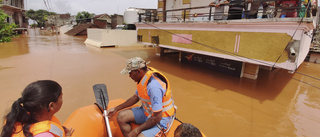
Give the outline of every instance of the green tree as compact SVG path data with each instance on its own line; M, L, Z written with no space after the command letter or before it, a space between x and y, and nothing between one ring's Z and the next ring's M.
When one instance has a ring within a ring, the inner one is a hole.
M39 28L40 27L44 27L45 23L47 20L48 16L52 15L56 15L56 13L55 12L51 12L41 9L40 9L36 11L35 11L32 9L31 9L27 11L26 14L27 17L37 22Z
M95 14L94 13L90 13L86 11L81 11L83 12L78 12L76 16L76 18L77 24L81 23L85 23L87 18L88 19L89 19L95 16Z
M10 24L6 22L6 20L9 16L6 14L5 14L3 10L0 10L0 42L9 42L11 41L13 36L14 36L13 28L14 28L18 27L14 24ZM0 4L2 1L0 0Z

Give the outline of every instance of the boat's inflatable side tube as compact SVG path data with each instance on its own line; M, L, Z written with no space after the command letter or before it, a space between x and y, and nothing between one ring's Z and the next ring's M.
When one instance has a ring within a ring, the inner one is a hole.
M102 113L97 106L98 105L92 105L86 106L78 109L71 114L68 119L64 122L63 126L69 127L70 128L71 127L75 129L74 133L71 135L74 137L106 137L108 136L104 119ZM115 137L123 137L121 131L117 122L117 112L116 114L109 118L109 121L112 134ZM108 106L107 110L108 109L112 108L124 102L126 100L122 99L117 99L115 100L110 100ZM176 120L175 120L170 130L166 135L168 137L173 137L174 135L174 131L181 123ZM133 124L131 124L133 129L137 127L139 125ZM136 107L136 104L135 106L132 107Z
M75 137L108 137L105 122L102 113L97 106L93 104L93 105L86 106L78 109L72 113L64 123L63 125L70 128L71 127L75 129L75 130L72 136ZM121 137L123 136L117 122L117 112L115 115L110 118L109 119L110 126L111 130L113 136L117 137ZM107 109L112 108L124 102L126 100L122 99L118 99L116 100L110 100ZM132 124L134 128L138 126L136 125Z

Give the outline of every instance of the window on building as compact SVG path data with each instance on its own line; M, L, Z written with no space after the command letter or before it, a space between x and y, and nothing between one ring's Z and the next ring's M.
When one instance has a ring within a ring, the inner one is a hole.
M163 20L163 15L164 14L160 13L158 15L158 20Z
M7 23L10 23L10 17L7 17Z
M152 36L151 39L151 43L154 44L159 44L159 36Z
M163 8L164 6L164 2L163 1L159 1L158 4L158 8Z
M138 35L138 42L142 42L142 35Z
M190 11L182 11L182 20L184 17L185 14L185 19L189 19L189 17Z
M183 0L183 4L191 4L191 0Z

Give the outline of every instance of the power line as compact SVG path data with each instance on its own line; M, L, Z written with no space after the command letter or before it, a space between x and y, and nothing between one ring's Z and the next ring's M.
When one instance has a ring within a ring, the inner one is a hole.
M50 2L49 4L49 0L47 0L47 4L49 8L50 12L52 10L51 7Z
M292 77L294 76L289 76L289 75L278 72L275 72L283 75L284 75L293 79L300 82L313 87L319 89L320 89L320 87L318 87L309 83L299 79ZM308 76L310 75L306 75L304 74L302 75ZM298 73L301 74L303 73Z
M49 1L51 9L52 10L53 10L52 3L52 1L50 0Z
M28 3L27 0L24 1L26 1L25 4L25 9L28 10L27 3Z
M298 74L306 76L313 79L318 80L320 81L320 78L318 78L305 74L299 72L295 72L295 73L299 73Z
M49 10L48 6L47 5L46 0L43 0L46 8Z

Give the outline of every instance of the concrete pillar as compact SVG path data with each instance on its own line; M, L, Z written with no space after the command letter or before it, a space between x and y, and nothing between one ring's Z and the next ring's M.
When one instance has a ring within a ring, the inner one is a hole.
M244 63L244 65L243 70L244 68L243 72L242 70L243 74L242 76L246 78L252 79L256 80L254 79L257 79L259 70L259 65L252 64L248 63Z
M19 27L22 28L23 24L22 13L20 12L18 13Z
M157 47L156 50L156 55L160 56L164 56L164 51L165 49L161 47Z
M312 53L310 54L310 58L309 62L316 63L320 64L320 53Z

